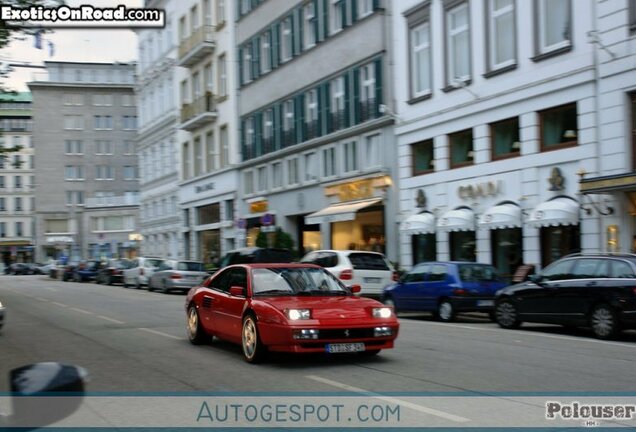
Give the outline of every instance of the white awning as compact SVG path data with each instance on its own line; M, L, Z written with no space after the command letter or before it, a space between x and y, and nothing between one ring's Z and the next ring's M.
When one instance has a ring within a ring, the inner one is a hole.
M442 232L465 231L475 231L475 219L473 211L469 209L456 209L444 213L437 223L437 228Z
M328 223L354 220L356 216L356 212L362 209L378 203L382 201L380 198L376 198L352 202L335 204L311 214L305 216L305 224L313 224Z
M435 218L433 214L428 212L412 215L405 220L400 226L400 231L401 231L407 234L430 234L436 232Z
M579 223L579 204L575 200L564 197L560 197L539 204L531 213L527 222L529 226L536 228L563 225L575 225Z
M479 228L492 229L519 228L522 226L521 211L520 207L511 203L506 203L491 207L482 215L479 221Z

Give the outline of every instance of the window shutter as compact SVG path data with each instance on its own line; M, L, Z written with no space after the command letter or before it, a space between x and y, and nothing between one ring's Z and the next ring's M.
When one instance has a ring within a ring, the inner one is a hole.
M272 69L276 68L280 63L280 23L278 23L273 25L271 30L272 38Z
M257 157L263 155L262 134L262 113L255 113L253 117L254 129L254 147L251 153Z
M247 159L246 144L246 128L245 119L241 120L241 129L240 133L241 145L241 151L242 161L246 161ZM184 175L188 175L185 172ZM188 156L184 156L184 158L186 157Z
M338 4L338 6L341 10L341 26L343 29L347 27L347 4L346 0L341 0Z
M382 58L378 58L374 60L375 74L375 89L376 97L374 110L376 118L382 116L379 109L379 106L384 103L383 100L383 77Z
M358 18L357 5L357 0L350 0L351 20L351 22L352 24L356 22Z
M352 80L351 78L352 72L350 71L344 75L344 123L345 127L349 127L353 125L351 121L352 118L351 113L352 108L351 104L352 100L352 93L351 84Z
M315 37L314 39L315 39L316 44L321 40L320 37L319 25L320 21L319 8L318 0L313 0L314 8L313 29Z
M238 53L238 58L239 60L238 65L239 81L240 85L244 85L243 74L243 48L239 48Z
M332 128L331 105L330 82L326 82L323 86L323 128L324 134L328 134L331 132Z
M276 64L275 63L275 54L277 50L276 51L275 44L275 26L271 26L269 31L268 38L268 39L270 46L269 54L270 56L270 64L272 69L273 69L278 65Z
M323 21L323 36L321 40L323 40L327 39L329 32L329 12L328 14L329 6L329 0L323 0L323 15L322 13Z
M281 149L282 145L282 114L281 116L282 108L282 104L278 104L273 107L273 128L274 136L275 150Z
M374 11L380 8L380 0L373 0L373 9Z
M295 114L297 143L305 142L306 136L305 111L305 94L301 94L296 96L295 107L296 114Z
M359 124L361 120L360 101L360 68L355 68L352 73L353 73L353 114L354 112L353 124Z
M291 53L292 57L294 57L298 55L297 44L297 28L298 26L296 20L296 11L291 11L293 12L286 17L289 18L291 25Z
M252 43L252 79L254 80L258 78L260 74L260 62L259 58L260 52L260 40L258 35L257 37L253 38Z
M297 53L302 53L303 49L304 36L303 33L305 31L304 26L304 8L301 4L301 6L295 10L296 14L297 24L298 22L297 29L295 35L297 42Z

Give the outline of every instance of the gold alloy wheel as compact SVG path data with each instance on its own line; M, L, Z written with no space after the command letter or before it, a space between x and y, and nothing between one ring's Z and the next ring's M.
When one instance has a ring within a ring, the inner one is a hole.
M257 339L256 326L253 317L249 316L245 318L243 325L242 340L243 351L247 359L250 360L254 358L256 353L257 345Z
M198 315L195 306L190 306L188 314L188 336L191 341L197 339L198 325Z

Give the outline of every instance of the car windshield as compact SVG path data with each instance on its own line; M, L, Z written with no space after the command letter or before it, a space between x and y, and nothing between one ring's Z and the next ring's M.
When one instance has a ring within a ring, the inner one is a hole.
M182 262L178 262L176 268L176 270L185 271L204 271L204 268L203 263L195 262L188 262L184 261Z
M261 268L253 270L252 275L253 286L253 295L345 295L350 292L334 277L329 273L321 268Z
M473 264L460 264L459 267L459 274L462 281L467 282L494 281L498 281L499 277L497 273L495 268L490 266Z

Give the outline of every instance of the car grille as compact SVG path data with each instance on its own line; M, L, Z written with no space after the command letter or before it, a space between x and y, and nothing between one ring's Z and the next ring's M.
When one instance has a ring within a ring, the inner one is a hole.
M349 339L370 338L374 337L374 328L355 328L353 329L319 329L319 335L320 339L327 339L331 340L340 339Z

